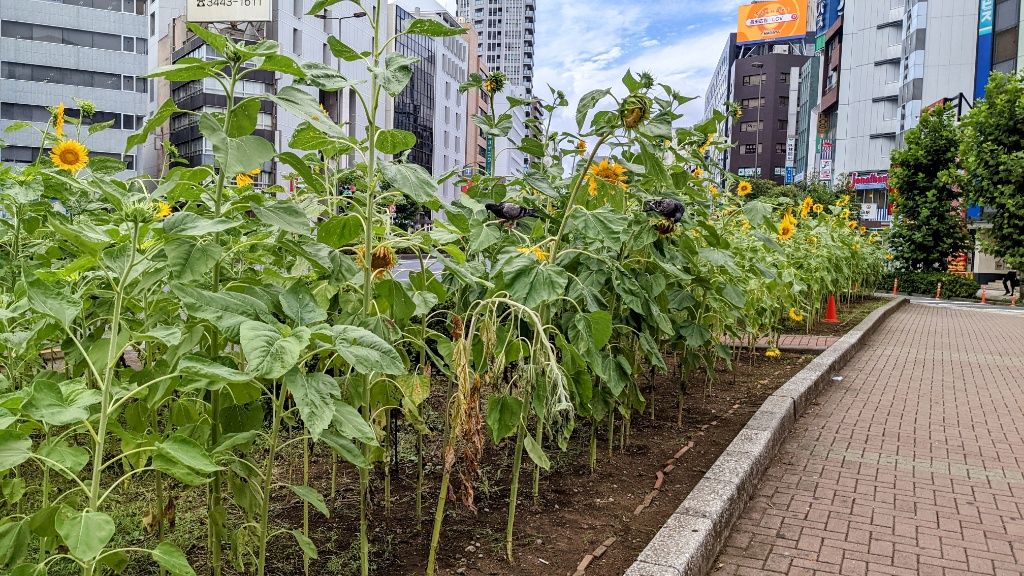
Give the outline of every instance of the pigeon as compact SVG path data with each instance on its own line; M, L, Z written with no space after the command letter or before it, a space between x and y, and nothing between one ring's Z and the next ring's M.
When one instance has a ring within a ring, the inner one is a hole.
M513 223L525 217L534 217L538 215L535 210L527 208L508 202L502 202L498 203L489 203L485 204L485 208L501 220Z
M648 212L655 212L674 223L678 223L683 217L685 213L685 207L682 202L669 198L646 201L644 204L644 210Z

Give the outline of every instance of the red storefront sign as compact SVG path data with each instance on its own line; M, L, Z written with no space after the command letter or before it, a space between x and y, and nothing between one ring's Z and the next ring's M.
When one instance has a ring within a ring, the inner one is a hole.
M852 173L851 180L854 189L880 189L888 187L889 179L889 173L880 172L873 172L871 173Z

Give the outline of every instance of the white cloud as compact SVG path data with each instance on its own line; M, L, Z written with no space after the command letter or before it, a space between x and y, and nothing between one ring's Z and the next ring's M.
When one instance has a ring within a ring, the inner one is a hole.
M735 28L728 16L734 14L740 0L709 2L702 0L654 0L627 2L619 0L545 0L538 3L535 94L543 98L548 98L547 84L565 91L570 103L570 109L557 115L552 125L558 130L575 130L574 111L579 98L590 90L611 87L618 93L624 92L620 80L627 69L651 72L657 81L668 84L684 94L701 98L684 107L684 123L695 123L703 114L702 98L729 34Z

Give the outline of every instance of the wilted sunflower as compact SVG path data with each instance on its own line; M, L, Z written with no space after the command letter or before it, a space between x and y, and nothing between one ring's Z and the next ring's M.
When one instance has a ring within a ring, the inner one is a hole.
M171 206L167 203L163 201L159 201L157 204L157 210L154 216L154 220L161 220L171 215L172 211Z
M524 254L532 254L537 260L541 262L545 262L548 258L548 254L536 246L531 247L521 247L517 248L517 251Z
M769 349L765 352L765 356L769 358L777 358L781 356L781 351L777 348L774 347Z
M798 312L795 308L789 308L789 318L796 322L800 322L804 319L803 315Z
M53 162L58 168L72 173L76 173L87 166L89 160L88 155L88 151L85 146L75 140L69 139L60 141L51 151L50 157Z
M712 142L715 134L708 134L704 143L700 147L698 151L702 155L706 153Z
M747 196L752 190L752 185L747 181L741 181L737 187L737 194L742 197Z
M64 133L65 115L65 105L61 102L54 111L55 121L54 119L55 134L58 139L63 138Z
M869 243L873 244L878 242L880 239L879 233L878 235L877 231L876 233L872 233L869 237Z
M396 265L397 261L397 256L394 250L390 246L380 245L373 250L371 260L371 267L374 277L378 277L382 276ZM365 261L364 257L365 249L362 245L356 248L356 257L357 265L361 268L365 267Z
M786 241L790 239L794 236L796 229L796 224L784 219L780 224L778 238L782 241Z
M673 233L676 229L675 223L670 220L662 219L658 219L653 223L654 227L660 236L667 236Z
M819 214L823 212L824 208L822 204L818 203L817 203L813 205L812 209L814 213Z
M638 93L627 96L622 102L619 109L619 115L624 127L629 130L637 128L650 117L651 111L653 107L653 100L647 95Z
M626 184L627 178L626 174L627 170L624 166L611 162L606 159L597 164L592 164L589 168L587 173L588 185L588 191L591 196L596 196L598 187L597 179L600 179L617 186L624 190L628 188Z

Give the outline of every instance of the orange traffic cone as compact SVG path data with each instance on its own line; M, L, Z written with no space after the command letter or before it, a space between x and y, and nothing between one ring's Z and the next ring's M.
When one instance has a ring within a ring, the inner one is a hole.
M899 280L897 276L894 280L892 294L895 297L897 294Z
M987 304L987 299L986 288L982 286L981 293L981 304Z
M936 292L935 299L937 300L941 299L942 288L942 284L940 281L937 286L937 290Z
M1012 307L1016 307L1016 305L1018 298L1017 296L1013 296L1011 299L1011 303L1010 306Z
M838 324L839 320L837 314L835 295L829 295L827 305L825 316L823 319L824 323Z

